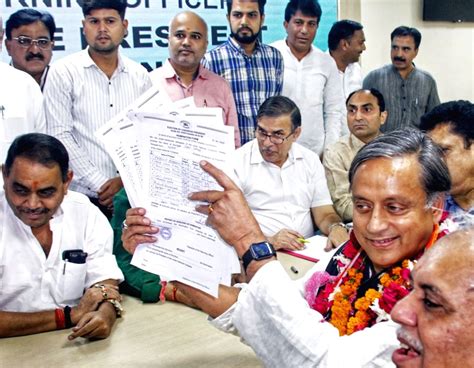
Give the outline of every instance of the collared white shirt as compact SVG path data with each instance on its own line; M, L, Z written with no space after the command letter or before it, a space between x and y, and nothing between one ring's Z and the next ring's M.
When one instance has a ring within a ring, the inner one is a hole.
M341 121L341 134L344 136L350 133L348 128L347 121L347 109L345 103L348 97L352 92L362 88L362 84L363 80L362 71L359 63L355 62L356 63L350 63L343 72L338 69L341 84L343 89L344 99L344 114Z
M292 53L285 40L280 40L270 45L280 50L284 60L284 78L282 95L287 96L295 102L301 111L302 119L302 133L297 141L319 155L323 152L324 147L337 141L340 136L340 124L344 110L343 102L344 100L337 67L332 57L313 46L308 54L300 62Z
M46 129L45 119L43 107L43 98L39 86L31 76L24 72L16 69L0 61L0 162L4 162L9 147L14 139L19 135L27 133L36 132L44 133Z
M213 325L226 332L237 334L255 351L266 367L334 368L339 367L375 368L395 367L391 359L392 352L400 345L396 337L397 324L390 320L356 332L351 335L341 337L336 327L323 321L323 316L309 307L303 293L305 281L317 271L325 270L330 257L321 260L301 279L292 281L278 261L269 262L259 270L248 285L239 285L244 287L238 297L238 301L219 317L212 321Z
M137 63L119 54L118 66L110 80L106 75L94 62L86 49L77 53L70 55L52 64L48 76L44 89L46 117L48 133L61 140L68 150L71 166L74 172L74 178L70 188L92 197L98 197L97 191L107 180L118 175L115 167L103 144L96 138L94 133L104 124L135 100L152 85L146 69Z
M345 99L354 91L362 88L362 84L363 80L362 70L359 63L355 62L356 63L350 63L346 68L344 72L343 72L338 69L339 74L343 90L344 98Z
M314 235L314 227L311 215L311 208L332 204L326 181L323 167L317 155L311 151L297 143L293 143L287 159L281 168L264 160L258 148L258 143L255 139L235 151L234 162L234 173L236 181L243 193L264 234L270 236L285 228L300 232L303 236L308 237Z
M47 258L39 242L32 233L31 229L15 216L6 200L4 191L0 191L0 311L31 312L53 309L67 305L77 305L85 289L97 282L108 279L123 280L123 276L112 253L113 241L113 232L105 216L82 194L69 191L59 208L50 221L50 226L53 233L53 240L50 252ZM88 253L86 264L65 263L62 258L63 250L80 249Z

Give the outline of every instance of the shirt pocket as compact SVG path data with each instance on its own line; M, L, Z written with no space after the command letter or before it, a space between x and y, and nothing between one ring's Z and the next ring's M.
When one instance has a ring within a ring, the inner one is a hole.
M60 299L64 302L76 300L81 298L83 294L87 270L87 263L80 264L68 262L61 260L60 275L58 275L59 285Z
M411 108L410 121L411 125L416 128L419 126L419 120L422 115L424 115L427 109L427 101L423 99L419 98L415 98L412 102L411 104Z

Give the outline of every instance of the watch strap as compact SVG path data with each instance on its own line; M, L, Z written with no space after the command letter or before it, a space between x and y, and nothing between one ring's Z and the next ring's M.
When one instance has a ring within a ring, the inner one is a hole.
M251 245L247 251L243 254L242 258L242 262L245 273L251 261L255 260L257 261L266 259L271 257L276 256L276 252L271 243L267 242L259 242L261 243L256 243ZM254 256L255 252L252 252L252 248L257 246L261 244L265 244L267 245L269 250L268 254L259 256Z

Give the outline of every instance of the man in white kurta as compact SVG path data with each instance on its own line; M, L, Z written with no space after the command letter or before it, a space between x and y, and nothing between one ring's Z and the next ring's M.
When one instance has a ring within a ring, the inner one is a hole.
M302 116L302 133L298 142L319 155L323 152L324 147L337 141L340 135L340 128L339 123L343 115L342 92L338 72L335 64L331 57L314 46L311 47L311 51L300 61L294 56L284 39L271 44L280 51L284 59L284 79L282 95L287 96L294 100L300 109Z
M123 276L112 253L112 230L105 216L83 195L70 190L49 223L53 234L53 243L48 257L46 257L38 241L32 233L31 228L23 223L12 211L5 197L5 192L0 190L0 216L2 220L0 246L0 260L2 291L0 295L0 309L4 311L30 312L46 310L68 305L77 305L85 290L98 282L108 279L122 280ZM81 249L88 254L86 263L82 264L66 263L62 258L63 251L70 249Z
M46 331L77 326L70 337L107 337L115 320L115 310L120 299L117 284L124 279L112 252L113 232L105 216L82 194L67 190L73 174L68 168L68 154L61 142L48 135L33 133L20 136L12 143L3 168L4 190L0 191L0 336L12 336ZM102 326L106 329L98 333Z
M259 269L249 284L240 291L237 302L223 314L211 322L214 326L225 332L239 333L250 345L267 367L322 367L326 368L345 367L357 367L372 368L392 367L391 355L398 342L396 336L397 325L391 321L380 323L351 335L340 337L337 329L332 325L325 322L321 314L309 307L304 297L304 282L317 271L324 271L332 253L326 258L321 260L309 271L303 279L292 281L280 263L276 261L270 262ZM278 350L277 354L271 353Z
M277 41L271 45L280 51L284 60L284 78L282 94L292 99L301 110L302 120L302 132L298 142L321 156L325 147L337 141L340 136L340 122L343 117L344 106L341 86L337 68L333 59L312 44L315 38L322 12L318 2L300 4L297 0L288 4L285 11L285 19L284 26L287 33L287 39Z
M380 303L371 304L373 325L363 325L351 335L340 336L336 324L342 321L345 326L350 320L333 320L334 315L323 315L315 310L327 311L331 306L322 304L340 295L345 282L337 283L347 270L357 270L357 259L369 266L362 277L366 281L371 279L377 282L368 288L375 288L381 276L404 259L415 260L441 236L437 225L441 217L443 196L450 186L449 173L438 148L419 131L407 131L378 137L363 148L355 158L351 173L355 212L353 233L350 241L341 248L354 247L355 252L350 257L353 261L347 263L340 251L330 262L343 272L335 275L335 279L324 280L325 275L315 274L318 269L333 272L326 268L327 259L321 259L309 273L315 288L302 285L307 280L291 281L271 250L266 251L260 246L265 239L237 187L223 173L207 163L201 163L204 170L213 176L223 188L224 192L198 192L191 195L190 200L212 203L212 211L208 211L208 206L197 205L196 209L201 213L208 213L207 223L216 229L221 237L235 248L243 263L249 284L241 290L222 286L217 300L192 288L179 286L191 299L193 303L216 319L212 322L224 331L237 333L249 344L267 367L389 367L391 355L398 345L395 324ZM334 292L321 299L314 299L316 290L327 283L334 285ZM428 189L424 187L423 175L433 186ZM364 296L364 282L356 286ZM317 301L319 308L312 309L313 301ZM349 308L355 313L350 301ZM361 299L357 295L354 301Z
M361 88L363 79L362 72L359 62L360 56L365 50L365 37L362 24L352 20L343 19L334 23L328 34L328 52L336 63L340 79L340 82L343 89L344 106L347 98L352 92ZM349 133L344 113L341 123L341 130L344 136Z

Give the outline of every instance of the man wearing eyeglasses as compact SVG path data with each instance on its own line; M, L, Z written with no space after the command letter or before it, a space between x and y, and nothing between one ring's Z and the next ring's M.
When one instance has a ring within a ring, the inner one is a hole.
M48 12L40 11L30 8L26 8L17 11L10 16L6 23L6 36L5 45L8 53L12 59L12 66L29 74L33 77L40 86L42 91L49 69L49 64L51 60L54 42L53 40L56 27L54 19Z
M328 236L328 247L336 247L348 239L347 230L333 208L325 177L324 169L316 153L295 142L301 134L301 114L295 103L287 97L277 96L268 99L260 106L257 116L256 139L246 144L235 152L234 179L241 189L265 236L275 248L300 249L305 245L300 240L314 235L315 226L324 234Z
M43 106L43 97L40 89L38 85L28 74L14 68L5 63L0 62L0 163L3 163L8 149L11 143L18 135L33 132L44 132L46 128ZM3 35L4 33L2 19L0 15L0 47L3 41ZM3 181L0 177L0 186Z

